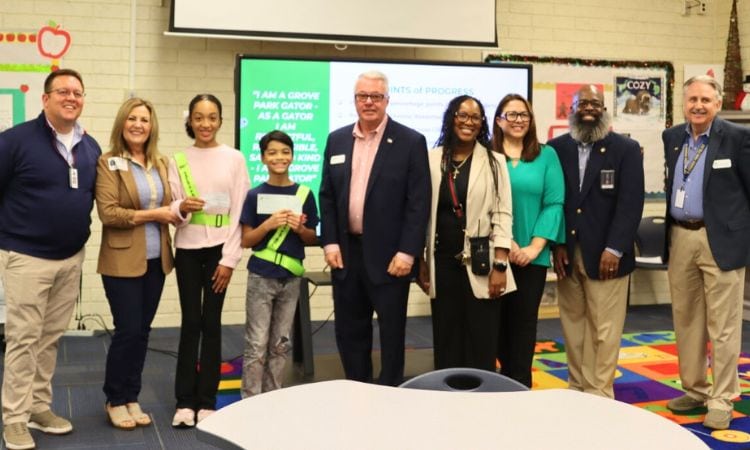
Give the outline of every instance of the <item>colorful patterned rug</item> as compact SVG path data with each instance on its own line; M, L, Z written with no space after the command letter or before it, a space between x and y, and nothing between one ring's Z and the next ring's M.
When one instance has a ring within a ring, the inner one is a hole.
M717 431L705 428L702 423L706 408L698 409L677 415L666 408L667 401L682 394L679 379L674 332L665 331L627 334L623 335L617 373L614 387L616 399L651 411L684 426L694 433L712 449L721 450L750 450L750 355L742 354L739 361L741 396L735 403L734 417L729 430ZM564 344L561 339L537 342L535 360L533 366L533 389L567 388L567 365ZM222 364L222 377L217 398L217 409L240 400L241 357Z
M735 401L734 417L729 430L716 431L703 427L702 422L707 409L701 408L679 414L672 413L665 407L668 400L683 394L680 384L674 331L637 333L623 335L614 389L616 399L645 409L669 419L687 428L694 433L711 448L731 450L750 449L750 355L742 354L739 361L740 383L742 395ZM564 345L561 341L541 341L537 343L535 360L533 366L533 389L567 388L567 365Z
M241 399L240 391L241 385L242 361L242 355L230 360L222 363L221 368L221 378L217 395L217 402L216 407L218 409L235 402Z

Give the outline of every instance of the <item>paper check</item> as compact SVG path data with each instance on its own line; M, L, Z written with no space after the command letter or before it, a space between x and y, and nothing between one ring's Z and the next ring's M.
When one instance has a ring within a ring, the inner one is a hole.
M283 209L289 209L295 214L301 214L303 203L297 196L293 195L269 194L259 194L257 204L257 214L272 214L277 211Z

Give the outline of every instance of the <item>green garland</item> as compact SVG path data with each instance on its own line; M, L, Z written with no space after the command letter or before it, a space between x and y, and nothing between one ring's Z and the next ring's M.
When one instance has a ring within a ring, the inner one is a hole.
M532 64L539 63L591 67L632 68L639 68L648 69L655 68L664 70L666 73L666 101L665 122L666 128L672 127L673 121L673 111L674 68L671 62L663 61L643 61L621 60L616 61L608 60L573 58L552 57L505 54L498 55L488 55L485 59L486 63L499 62L522 63Z

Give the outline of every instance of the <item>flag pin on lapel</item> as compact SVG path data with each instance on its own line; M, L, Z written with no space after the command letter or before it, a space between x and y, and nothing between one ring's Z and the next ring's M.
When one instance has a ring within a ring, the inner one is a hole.
M393 139L391 138L387 138L387 143L391 144L393 143Z
M679 147L675 146L673 150L676 152L679 151Z
M605 153L606 149L607 148L603 147L600 149L600 153Z

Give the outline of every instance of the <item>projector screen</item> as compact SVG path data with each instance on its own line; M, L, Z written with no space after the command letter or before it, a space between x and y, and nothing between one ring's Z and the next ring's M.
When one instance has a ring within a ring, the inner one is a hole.
M172 0L169 34L188 34L273 40L400 45L448 46L497 48L496 13L495 0L471 0L460 3L429 0L380 0L376 2L361 0L276 0L270 1L246 0Z
M459 95L468 94L478 98L485 107L487 116L490 121L499 100L508 93L518 93L531 99L532 74L530 65L476 64L457 64L430 62L399 62L342 60L288 59L238 55L236 74L236 146L245 156L252 187L267 180L267 170L260 160L258 141L267 132L277 129L287 132L294 142L294 162L290 168L291 178L296 182L307 185L317 194L320 182L323 153L328 134L335 129L354 123L357 119L354 103L354 85L359 74L371 70L379 70L388 77L390 97L387 113L393 119L417 130L426 136L428 147L432 147L438 138L444 112L450 100Z
M259 139L270 130L282 130L289 134L294 142L294 161L289 171L293 181L307 185L317 194L320 183L322 160L328 133L358 120L354 104L354 86L358 75L369 70L379 70L388 77L390 96L387 112L394 120L417 130L426 136L428 147L432 147L438 139L444 111L451 99L462 94L472 95L480 100L490 121L501 98L509 93L518 93L531 100L532 73L530 65L478 64L456 64L436 62L403 62L270 58L266 56L238 55L235 76L236 110L235 146L243 153L253 188L268 179L268 172L260 159Z

